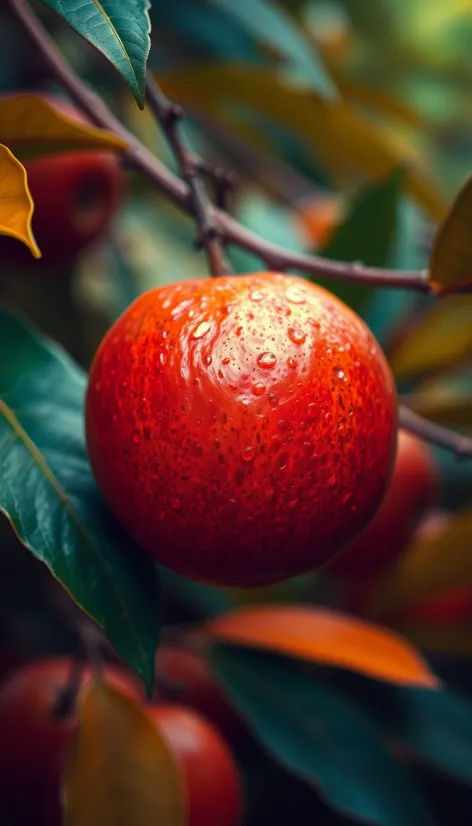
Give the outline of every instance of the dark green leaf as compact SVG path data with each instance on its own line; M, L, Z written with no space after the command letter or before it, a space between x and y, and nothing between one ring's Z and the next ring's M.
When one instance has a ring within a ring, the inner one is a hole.
M145 79L146 65L150 47L150 39L149 0L41 0L50 8L60 14L69 25L90 43L106 56L127 81L139 105L143 108L145 95Z
M327 258L348 261L359 261L370 266L386 266L391 255L396 233L398 218L399 201L404 181L404 171L397 169L392 175L378 183L365 187L354 200L345 219L319 254Z
M467 783L472 785L472 706L470 702L449 690L433 691L390 686L366 680L357 676L343 675L350 696L354 696L385 731L404 743L420 758L431 765ZM340 683L336 680L336 687Z
M157 576L153 564L131 541L105 507L93 479L85 448L83 406L86 377L60 348L41 337L22 321L4 310L0 314L0 509L4 511L19 537L38 559L44 562L82 608L103 627L116 650L143 678L148 688L152 686L154 669L153 664L158 635L158 595Z
M335 260L350 261L358 261L371 266L389 266L398 229L399 205L404 178L403 170L396 170L392 175L378 183L365 187L353 201L344 220L335 231L333 235L319 254L323 257ZM337 295L357 311L363 314L367 312L374 294L374 289L365 286L349 282L339 285L333 285L332 280L325 279L317 281L330 290L334 288Z
M326 687L310 671L287 659L264 653L218 645L212 652L212 666L226 691L263 745L288 769L316 786L333 807L364 822L386 826L420 826L431 823L421 799L401 766L395 762L383 745L375 727L366 715L353 703L330 686Z
M153 0L151 11L152 22L171 31L174 43L183 45L188 60L192 60L193 56L201 57L202 53L206 56L220 57L226 60L240 60L264 64L270 61L263 55L262 50L239 21L216 8L195 0L179 0L178 5L170 3L166 0Z
M316 52L315 48L306 38L294 19L273 0L225 0L209 0L216 5L224 10L244 26L255 39L273 48L281 55L288 58L294 68L302 72L304 81L307 82L323 96L331 99L338 96L335 86L325 69Z

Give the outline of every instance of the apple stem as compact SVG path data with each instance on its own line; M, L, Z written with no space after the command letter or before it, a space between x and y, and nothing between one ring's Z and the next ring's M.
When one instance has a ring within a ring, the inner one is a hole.
M84 667L85 664L83 659L75 658L72 661L69 677L66 684L59 692L55 704L54 702L52 714L54 718L65 718L73 715L76 710L78 696L81 684Z

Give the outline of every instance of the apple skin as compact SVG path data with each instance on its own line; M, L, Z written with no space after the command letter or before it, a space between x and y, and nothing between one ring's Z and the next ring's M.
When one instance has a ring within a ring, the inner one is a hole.
M235 587L260 587L305 573L324 565L359 533L376 513L389 480L396 441L397 403L394 382L381 349L361 319L335 296L302 279L271 272L174 283L151 291L137 299L114 324L100 345L90 372L86 405L87 444L94 474L105 500L130 535L159 562L194 580Z
M0 683L0 693L0 812L5 819L10 819L17 826L29 826L33 822L39 826L61 826L61 812L59 792L62 768L77 730L77 719L75 715L57 716L54 712L61 694L67 686L73 665L68 658L55 658L28 663L13 672ZM134 676L111 665L103 668L103 679L120 691L135 699L143 700L143 690ZM79 693L86 689L92 678L91 669L85 666L82 672Z
M101 150L59 151L51 155L43 155L24 160L29 189L35 205L32 221L33 233L42 255L41 259L34 259L30 252L21 242L6 236L0 236L0 260L8 265L16 264L39 271L69 262L106 231L120 203L123 187L123 176L118 155L111 151ZM45 94L43 98L57 107L66 115L84 123L89 122L72 104L54 96Z
M405 431L399 431L397 453L393 472L385 498L368 526L329 567L329 571L335 576L350 583L354 581L369 585L388 570L397 560L412 538L423 516L434 504L439 494L439 479L435 463L428 445Z
M187 813L186 826L237 826L241 822L242 808L242 790L238 771L230 750L218 731L206 720L194 712L179 705L170 704L155 706L149 710L150 717L161 733L174 755L182 771L186 791Z

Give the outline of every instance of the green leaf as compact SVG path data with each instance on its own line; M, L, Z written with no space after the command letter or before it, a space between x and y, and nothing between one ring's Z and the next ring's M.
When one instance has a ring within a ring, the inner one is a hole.
M383 267L388 264L392 251L397 227L399 202L404 181L404 172L401 168L396 170L384 180L364 188L353 201L347 215L320 253L321 256L335 260L352 261L358 260L367 265Z
M154 656L158 638L158 592L157 577L154 565L130 540L104 505L94 481L85 449L83 411L86 376L59 347L41 337L22 321L4 310L0 310L0 509L6 514L18 536L37 558L46 564L75 600L105 631L117 651L144 680L149 691L153 685Z
M472 785L472 704L450 690L432 691L383 685L354 676L347 675L345 685L350 697L355 696L357 700L385 731L404 743L419 757L431 765L467 783Z
M150 37L149 0L41 0L44 4L62 16L67 23L79 34L106 56L128 83L140 107L144 108L146 65L150 48Z
M401 168L396 170L384 180L366 187L355 197L345 218L319 254L328 259L347 261L358 261L371 266L388 266L391 257L398 228L399 205L404 179L404 172ZM372 301L374 291L364 285L349 283L334 286L331 279L317 279L322 285L331 290L335 287L336 294L358 312L365 312Z
M326 687L308 670L289 660L264 653L217 645L212 654L212 667L228 694L265 748L289 770L317 787L333 807L364 822L386 826L420 826L431 822L422 800L404 770L390 755L382 743L375 726L357 706L330 686Z
M336 88L316 52L314 45L309 42L293 17L272 0L225 0L209 0L215 5L222 9L243 25L250 34L258 41L274 49L281 55L289 59L292 66L301 72L304 80L321 95L329 100L339 97Z

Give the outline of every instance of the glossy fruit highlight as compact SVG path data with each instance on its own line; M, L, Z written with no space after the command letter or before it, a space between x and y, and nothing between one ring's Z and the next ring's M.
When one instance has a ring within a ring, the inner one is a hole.
M73 714L59 715L55 713L61 694L69 683L73 663L67 659L50 659L27 664L11 674L0 684L0 816L16 826L28 826L32 823L42 826L61 826L60 796L60 778L64 762L77 730L77 717ZM130 696L141 700L142 694L141 687L133 677L108 665L103 671L103 678L116 688ZM80 691L84 691L90 683L91 673L89 668L84 668L81 676Z
M162 705L149 709L150 717L160 731L181 767L186 791L187 813L186 826L236 826L240 823L242 811L242 790L237 768L230 751L220 734L201 716L178 705Z
M414 534L422 518L429 508L433 506L438 495L438 475L432 454L427 444L404 431L400 431L394 468L389 488L382 504L368 527L333 563L329 570L344 578L368 580L386 571L398 558Z
M273 273L188 281L154 289L134 302L109 331L97 353L90 373L86 409L87 443L94 473L105 499L131 536L160 562L193 579L232 586L251 587L272 583L309 571L327 562L360 532L376 512L388 483L396 437L396 392L390 371L376 340L356 314L328 292L301 279Z

